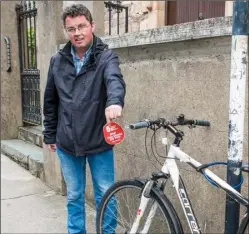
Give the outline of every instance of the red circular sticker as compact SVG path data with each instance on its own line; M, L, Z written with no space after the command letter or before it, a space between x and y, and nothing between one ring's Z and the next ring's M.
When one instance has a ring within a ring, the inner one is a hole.
M107 143L111 145L114 145L120 143L124 138L124 132L121 126L120 126L116 123L115 122L111 122L111 123L105 125L103 128L104 137Z

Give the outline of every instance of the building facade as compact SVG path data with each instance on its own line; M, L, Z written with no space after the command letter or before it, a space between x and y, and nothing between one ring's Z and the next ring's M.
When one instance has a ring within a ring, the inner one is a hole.
M232 1L209 1L187 0L183 0L181 1L112 1L128 8L128 32L134 32L149 29L162 27L172 25L206 19L211 18L228 16L232 16ZM125 10L122 10L122 12L116 13L121 10L111 8L111 35L117 35L117 28L119 24L119 34L125 34ZM109 22L110 12L108 8L105 11L105 35L109 35L110 27ZM119 23L117 22L119 17Z

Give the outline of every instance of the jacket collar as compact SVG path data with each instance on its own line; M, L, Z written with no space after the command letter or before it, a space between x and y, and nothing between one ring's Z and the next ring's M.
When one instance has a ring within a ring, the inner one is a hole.
M108 45L102 42L102 40L98 37L93 34L93 41L90 55L89 56L89 62L95 62L96 60L97 55L103 51L107 48L108 48ZM72 44L69 40L64 47L58 52L62 55L66 57L72 61L73 63L73 57L71 53Z
M74 62L76 60L80 60L79 56L77 54L73 45L71 45L71 53L73 57ZM83 58L86 59L88 58L91 53L92 48L92 44L91 44L87 51L84 53Z

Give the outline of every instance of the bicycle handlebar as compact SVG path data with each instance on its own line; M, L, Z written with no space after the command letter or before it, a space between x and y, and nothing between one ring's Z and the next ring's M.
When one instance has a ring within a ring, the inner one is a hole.
M210 122L205 120L185 120L184 124L182 125L188 125L203 126L210 126Z
M145 128L152 126L153 124L157 124L161 123L157 120L158 121L145 120L143 121L141 121L134 124L130 124L129 127L130 129L134 130L138 129Z
M133 130L142 128L146 128L150 126L150 122L148 121L142 121L134 124L130 124L129 127L129 128Z
M206 120L202 120L186 119L185 120L184 115L180 115L177 119L177 121L175 122L166 121L165 119L160 118L157 120L145 120L138 122L134 124L130 124L129 127L130 129L134 130L143 128L147 128L153 125L156 125L162 127L166 127L170 125L173 126L183 125L206 126L210 126L210 122Z

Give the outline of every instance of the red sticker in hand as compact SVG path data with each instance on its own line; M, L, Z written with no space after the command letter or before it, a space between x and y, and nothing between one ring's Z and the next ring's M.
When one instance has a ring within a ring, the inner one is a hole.
M114 145L120 143L124 138L124 132L121 126L120 126L116 123L115 122L111 122L111 123L105 125L103 128L104 137L107 143L111 145Z

